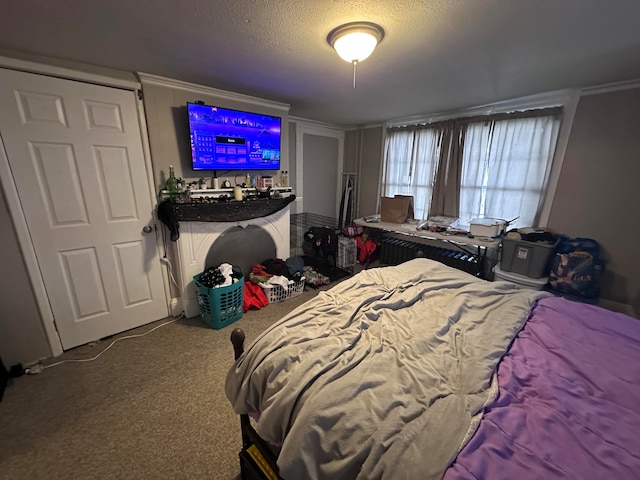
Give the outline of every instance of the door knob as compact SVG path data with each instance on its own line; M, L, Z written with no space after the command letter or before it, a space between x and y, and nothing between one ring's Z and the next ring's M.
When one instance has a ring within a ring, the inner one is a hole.
M151 233L153 230L154 229L150 226L148 225L143 227L143 232L146 234Z

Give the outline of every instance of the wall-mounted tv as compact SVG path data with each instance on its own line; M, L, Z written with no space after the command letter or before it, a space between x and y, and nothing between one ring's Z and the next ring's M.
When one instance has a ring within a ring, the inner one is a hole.
M281 142L281 117L192 103L187 103L193 170L278 170L280 166Z

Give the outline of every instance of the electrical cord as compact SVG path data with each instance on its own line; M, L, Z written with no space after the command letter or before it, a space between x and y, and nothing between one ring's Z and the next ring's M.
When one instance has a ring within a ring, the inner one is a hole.
M180 286L175 278L173 274L172 268L172 264L167 256L167 241L165 229L161 228L163 247L164 253L163 251L163 256L160 260L161 264L166 265L167 269L170 279L178 290L180 290Z
M119 341L127 339L142 337L160 328L175 322L184 316L184 311L178 317L159 325L146 332L139 334L130 335L116 339L113 342L97 355L91 358L85 359L73 359L60 361L49 365L44 366L40 364L37 364L31 367L25 369L25 373L30 374L36 374L40 373L44 370L53 367L67 363L84 363L93 361L97 359Z
M172 323L184 317L184 311L178 316L169 321L157 326L146 332L141 334L130 335L116 339L113 342L97 355L88 359L77 359L65 360L44 366L39 363L25 369L23 373L30 374L36 374L40 373L44 370L53 367L67 363L83 363L93 361L97 359L119 341L127 339L142 337L162 327ZM167 256L167 247L166 234L163 227L162 232L164 255L160 260L162 264L166 266L170 279L177 288L180 289L179 285L173 274L172 265Z
M172 282L176 287L179 291L180 287L180 286L175 278L173 274L172 267L172 265L168 258L164 257L160 259L160 262L167 267L167 270L170 278Z

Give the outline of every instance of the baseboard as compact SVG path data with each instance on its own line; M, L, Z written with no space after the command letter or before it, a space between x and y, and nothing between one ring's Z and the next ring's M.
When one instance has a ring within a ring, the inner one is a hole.
M170 307L170 313L172 317L178 317L183 311L184 310L182 304L181 298L172 298L170 304L169 309Z
M625 314L632 317L637 318L637 317L631 305L626 304L607 299L600 299L598 305L609 310L616 312Z

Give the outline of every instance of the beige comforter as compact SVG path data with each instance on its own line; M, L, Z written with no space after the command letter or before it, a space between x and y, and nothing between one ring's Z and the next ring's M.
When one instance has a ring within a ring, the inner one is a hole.
M278 461L284 479L439 479L478 424L483 406L494 398L498 389L493 379L497 364L526 320L534 303L543 293L516 289L509 283L484 281L431 260L416 259L399 266L366 270L304 304L260 335L228 373L225 392L237 413L259 412L258 433L267 440L283 446Z

